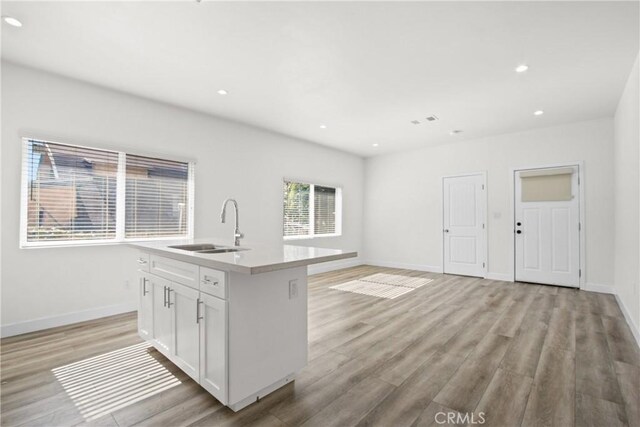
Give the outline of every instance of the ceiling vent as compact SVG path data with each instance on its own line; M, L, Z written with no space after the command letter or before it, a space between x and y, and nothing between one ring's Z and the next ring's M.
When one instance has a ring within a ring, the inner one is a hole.
M428 116L424 119L429 122L433 122L438 120L438 117L434 115L430 115L432 116Z
M415 125L417 125L421 123L417 120L412 120L411 123Z

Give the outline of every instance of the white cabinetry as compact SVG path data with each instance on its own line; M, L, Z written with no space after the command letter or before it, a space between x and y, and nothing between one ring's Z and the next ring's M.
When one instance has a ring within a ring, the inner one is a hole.
M156 254L141 253L138 258L139 282L139 334L222 403L237 411L291 381L296 373L306 365L307 347L306 265L253 275L222 270ZM290 292L291 283L295 283L298 289L296 295Z
M226 295L226 272L204 268L201 273L198 266L158 256L141 254L138 258L140 283L139 288L138 330L141 337L150 342L162 353L221 402L226 405L228 399L227 328L227 302L223 299Z
M200 333L200 323L198 311L199 291L173 282L170 285L169 298L169 302L172 318L172 347L171 360L186 373L195 380L199 381Z
M168 358L171 354L172 332L172 317L170 307L168 304L168 296L171 283L169 281L151 274L149 274L149 282L152 288L153 302L153 329L152 340L155 347Z
M139 289L138 330L140 337L146 340L150 340L152 338L153 330L153 288L149 281L149 275L139 270Z
M199 311L200 317L200 385L225 405L227 402L227 301L202 293L200 297L200 307Z

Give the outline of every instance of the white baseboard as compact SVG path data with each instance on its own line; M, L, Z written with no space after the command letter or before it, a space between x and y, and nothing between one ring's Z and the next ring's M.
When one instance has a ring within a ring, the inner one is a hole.
M610 294L617 294L612 286L592 283L586 283L579 289L587 291L603 293Z
M323 273L340 269L358 266L363 264L363 261L358 257L352 258L335 261L309 265L307 268L308 275Z
M487 273L486 279L491 280L498 281L502 281L513 282L513 276L508 274L502 273L494 273L488 272L490 273Z
M370 260L365 263L368 265L383 267L414 270L421 271L436 273L443 273L442 267L438 266L431 266L423 264L416 264L396 262L378 261Z
M620 308L624 316L626 321L629 326L639 348L640 346L640 332L624 302L619 298L618 294L614 294Z
M3 338L27 333L71 324L85 321L138 310L136 301L130 301L124 303L74 312L48 317L2 325L0 329L0 336Z

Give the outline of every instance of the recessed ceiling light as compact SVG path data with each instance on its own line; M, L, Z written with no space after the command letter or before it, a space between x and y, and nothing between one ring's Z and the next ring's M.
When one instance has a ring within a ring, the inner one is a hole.
M521 73L527 71L529 67L527 65L523 64L520 65L515 68L515 70L516 72Z
M533 113L533 114L537 116L543 115L544 113L544 111L542 110L538 110Z
M221 89L216 92L220 95L226 95L229 93L226 90L222 89Z
M17 27L22 27L22 22L17 19L13 17L9 16L4 16L1 18L5 21L4 22L12 26Z
M326 125L322 124L319 126L321 129L325 129L328 127Z
M455 129L450 131L450 135L454 135L462 133L463 131L459 129Z
M378 143L374 143L371 145L375 148L376 148L380 145Z

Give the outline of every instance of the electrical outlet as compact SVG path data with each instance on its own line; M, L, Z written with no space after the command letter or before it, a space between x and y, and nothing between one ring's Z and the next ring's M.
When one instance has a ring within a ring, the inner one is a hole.
M297 298L298 296L298 290L297 279L295 279L289 281L289 299Z

